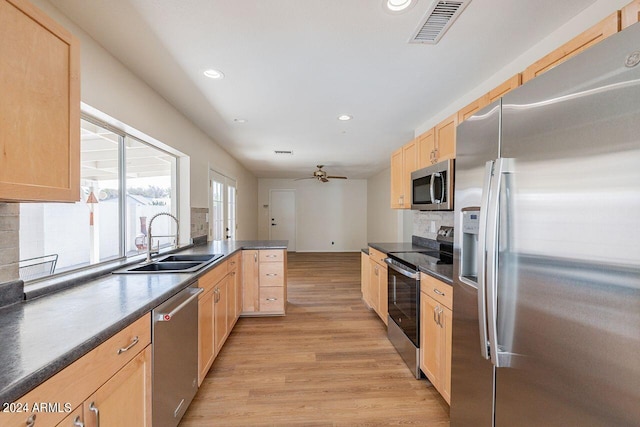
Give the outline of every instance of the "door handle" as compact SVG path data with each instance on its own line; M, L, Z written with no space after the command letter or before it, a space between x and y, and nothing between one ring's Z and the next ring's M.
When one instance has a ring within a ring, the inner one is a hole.
M497 314L498 286L498 272L499 228L500 214L499 210L500 200L500 194L504 175L512 171L512 163L513 159L505 158L498 158L495 163L490 197L489 208L487 213L486 238L487 253L486 268L486 280L487 316L488 320L487 324L489 339L489 346L491 361L497 367L501 367L506 366L500 361L499 354L498 334L497 327Z
M487 161L485 167L485 171L480 212L478 241L476 261L477 265L478 313L481 356L485 359L490 359L487 326L486 293L486 257L487 251L486 244L487 212L489 205L494 161Z

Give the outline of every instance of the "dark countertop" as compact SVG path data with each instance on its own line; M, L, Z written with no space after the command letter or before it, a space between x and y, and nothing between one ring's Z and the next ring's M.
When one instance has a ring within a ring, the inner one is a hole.
M224 253L224 257L195 273L131 274L108 274L88 279L82 284L77 277L73 278L74 286L58 292L48 294L0 309L0 403L12 402L36 387L181 290L187 287L207 271L238 251L244 249L287 249L287 241L237 241L233 242L211 242L205 245L191 247L180 253Z
M425 242L428 246L418 245L414 243L396 243L392 242L388 243L369 243L369 246L382 252L387 254L401 252L416 252L438 250L439 248L437 241L432 244ZM453 265L440 264L436 265L432 264L427 264L423 265L418 265L418 270L432 276L450 285L453 285Z

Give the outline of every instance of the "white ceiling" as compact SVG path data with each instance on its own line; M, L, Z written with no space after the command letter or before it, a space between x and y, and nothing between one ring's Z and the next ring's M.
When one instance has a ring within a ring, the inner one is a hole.
M396 15L385 12L379 0L49 0L258 177L293 178L310 175L320 163L330 175L346 175L352 178L366 178L389 166L389 154L413 137L414 129L497 72L530 47L591 4L596 0L473 0L437 45L407 44L433 0L419 0L407 13ZM210 67L224 71L225 78L216 82L201 74ZM353 120L344 123L337 120L339 114L352 114ZM273 150L293 150L293 156L273 154ZM238 118L247 119L244 124L233 122Z

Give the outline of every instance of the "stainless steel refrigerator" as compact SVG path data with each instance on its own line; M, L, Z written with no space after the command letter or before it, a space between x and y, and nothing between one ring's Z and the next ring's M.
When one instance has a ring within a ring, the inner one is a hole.
M458 126L456 164L452 366L451 426L489 426L640 426L640 64L640 23L611 37L513 91Z

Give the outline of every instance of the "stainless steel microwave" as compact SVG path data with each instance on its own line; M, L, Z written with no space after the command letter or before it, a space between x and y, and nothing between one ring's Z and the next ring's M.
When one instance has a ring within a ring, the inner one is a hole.
M411 177L411 210L428 210L451 211L454 207L453 203L454 185L454 160L450 159L435 164L416 171L412 172Z

